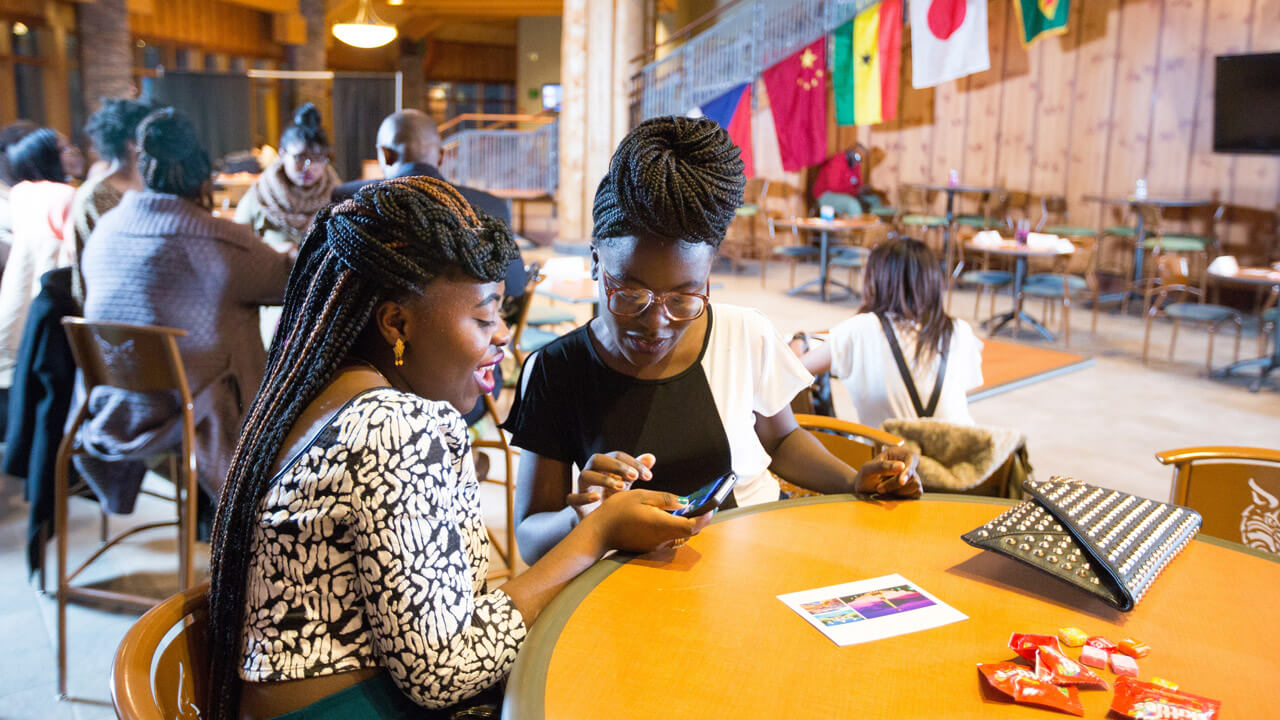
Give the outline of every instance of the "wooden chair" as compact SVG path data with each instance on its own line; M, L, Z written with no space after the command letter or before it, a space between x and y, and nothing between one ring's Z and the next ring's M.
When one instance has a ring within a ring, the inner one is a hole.
M1202 291L1207 289L1208 272L1207 268L1211 260L1223 251L1219 237L1219 229L1225 210L1225 205L1219 203L1209 217L1203 218L1205 225L1202 232L1189 231L1185 232L1162 232L1155 234L1149 234L1144 242L1144 250L1150 252L1153 258L1162 254L1184 255L1197 261L1193 272L1199 276L1199 286Z
M1088 237L1097 239L1098 232L1095 228L1070 224L1068 213L1068 207L1066 197L1062 195L1048 195L1041 198L1041 216L1036 225L1036 231L1068 238Z
M208 600L209 584L205 583L168 598L144 614L127 632L120 644L112 665L110 682L113 706L117 717L123 720L196 720L202 716L207 691L208 665Z
M766 224L770 246L770 259L786 260L789 264L789 287L794 288L796 284L795 277L796 266L801 261L818 259L820 254L820 248L805 241L793 226L787 234L778 233L775 223L777 219L773 214L766 214ZM761 263L762 271L761 278L762 288L765 287L765 280L767 265L767 261L763 259Z
M955 221L958 228L967 228L975 232L1002 227L1006 224L1011 195L1006 191L997 193L984 193L981 197L979 205L981 211L976 214L961 214L956 216Z
M81 488L70 486L72 457L87 453L76 444L76 434L87 418L87 403L78 410L60 445L56 460L54 513L57 542L57 672L59 696L66 697L67 603L76 599L122 604L140 610L153 607L159 600L150 597L71 584L79 574L111 547L138 532L175 525L178 530L179 587L184 590L195 585L194 555L198 493L195 424L193 400L176 341L187 334L183 329L86 321L82 318L68 317L62 320L76 364L83 374L85 395L99 385L135 392L174 392L179 398L182 423L182 444L168 455L169 476L175 486L174 497L156 495L177 505L177 521L142 524L108 539L104 528L101 546L73 571L68 571L68 504L70 496Z
M729 260L731 271L736 274L742 260L760 260L763 269L769 249L761 246L757 236L758 219L765 214L766 202L770 183L767 179L758 181L754 179L748 181L747 197L754 198L736 209L734 219L731 223L726 237L720 247L720 255ZM754 193L752 186L757 183L759 188Z
M933 199L932 194L922 186L903 182L899 187L899 203L894 221L898 233L904 235L918 234L925 237L931 230L940 232L947 224L946 217L930 213ZM944 263L950 266L950 258L943 258Z
M1175 467L1171 501L1199 511L1203 518L1202 533L1239 543L1280 556L1280 450L1258 448L1209 446L1178 449L1156 453L1156 461Z
M506 569L499 572L490 572L489 578L510 578L516 575L516 565L519 555L515 552L516 544L514 525L515 450L510 444L505 432L501 428L502 419L495 401L491 395L485 393L483 400L486 410L486 417L493 423L496 439L478 438L472 441L473 448L497 450L503 454L505 473L503 481L485 476L481 481L503 486L505 490L505 502L506 528L504 542L499 542L491 528L485 527L492 545L506 565Z
M519 365L523 365L525 357L557 337L554 333L530 326L528 322L529 314L536 287L543 279L540 269L540 264L535 262L526 268L527 278L524 294L520 297L520 305L516 312L509 346Z
M1172 360L1180 322L1184 320L1205 323L1208 329L1209 337L1206 365L1207 371L1212 372L1213 342L1219 326L1228 322L1234 323L1237 329L1234 356L1238 361L1243 322L1241 314L1233 308L1204 302L1204 291L1190 285L1186 257L1170 255L1156 256L1157 276L1149 282L1144 297L1144 309L1146 317L1143 348L1143 362L1147 361L1152 321L1159 314L1164 314L1174 320L1168 358ZM1199 302L1188 302L1186 298L1197 298ZM1174 302L1165 302L1179 297L1184 299Z
M1045 316L1047 321L1050 301L1060 301L1062 308L1062 331L1065 347L1070 345L1070 310L1073 297L1088 295L1092 300L1091 332L1096 332L1099 288L1096 272L1096 238L1092 236L1067 236L1075 248L1076 253L1059 259L1059 267L1055 267L1052 272L1031 274L1027 278L1023 291L1025 296L1042 298L1045 303Z
M856 469L873 458L886 447L899 447L905 442L902 438L878 429L835 418L818 415L796 414L796 420L801 428L810 432L837 458ZM781 489L791 497L810 496L818 493L796 486L784 480L780 480Z

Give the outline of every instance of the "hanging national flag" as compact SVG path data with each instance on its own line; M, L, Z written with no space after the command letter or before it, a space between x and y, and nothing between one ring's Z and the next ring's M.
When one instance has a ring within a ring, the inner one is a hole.
M910 14L912 49L912 83L915 88L927 88L960 77L989 69L987 0L913 0L910 4Z
M754 167L752 145L751 100L751 83L744 83L704 104L701 108L703 116L715 121L725 129L734 143L739 147L746 177L750 178L754 176Z
M1042 36L1066 34L1069 11L1069 0L1013 0L1022 33L1024 47L1030 45L1034 40Z
M835 59L833 64L837 125L865 125L891 120L896 116L901 50L902 11L901 0L883 0L879 4L864 11L838 29L834 36Z
M827 148L825 54L826 38L823 37L764 71L762 75L769 97L776 128L783 168L789 172L825 161Z

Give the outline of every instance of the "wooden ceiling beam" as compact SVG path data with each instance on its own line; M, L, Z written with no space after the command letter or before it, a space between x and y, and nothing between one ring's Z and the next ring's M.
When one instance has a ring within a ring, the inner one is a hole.
M246 7L265 12L291 14L295 14L299 12L298 0L221 0L225 2Z

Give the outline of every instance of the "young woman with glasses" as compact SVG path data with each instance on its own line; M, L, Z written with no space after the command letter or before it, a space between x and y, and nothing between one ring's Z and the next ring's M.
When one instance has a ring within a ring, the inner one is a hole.
M315 213L330 202L334 190L340 181L330 162L330 143L322 126L320 113L312 103L306 103L295 112L293 123L281 135L278 160L266 169L237 205L235 220L252 226L256 233L278 249L296 248L312 225Z
M799 430L789 402L812 380L764 315L756 310L709 302L709 273L745 185L739 151L715 122L665 116L644 122L622 140L598 189L593 208L592 274L599 282L601 315L528 357L523 369L515 402L505 426L522 453L517 490L517 539L523 558L532 563L608 497L642 480L645 488L688 495L731 469L739 480L725 507L779 500L779 485L770 470L798 485L822 492L874 492L918 496L920 483L908 472L910 453L894 450L855 470L836 459L811 434Z

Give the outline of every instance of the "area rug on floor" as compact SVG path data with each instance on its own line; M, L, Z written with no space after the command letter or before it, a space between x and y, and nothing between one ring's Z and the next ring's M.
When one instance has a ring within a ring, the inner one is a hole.
M982 366L984 384L970 391L967 396L971 402L992 396L1065 373L1085 368L1093 364L1093 360L1082 355L1051 349L992 339L984 338Z

